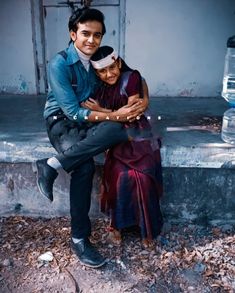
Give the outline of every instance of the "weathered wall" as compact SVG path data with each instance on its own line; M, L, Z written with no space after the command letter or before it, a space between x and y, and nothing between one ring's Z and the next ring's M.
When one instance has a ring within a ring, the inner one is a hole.
M146 1L138 0L120 0L121 8L126 12L125 35L125 54L127 62L140 70L146 79L152 96L220 96L227 38L235 33L235 0L150 0ZM36 94L35 70L32 37L31 0L9 0L0 2L0 23L2 40L0 47L0 92L9 93L15 93ZM63 24L67 27L67 23Z
M30 0L6 0L0 2L0 28L1 34L0 57L0 93L13 93L15 94L20 93L29 94L36 93L36 89L35 74L33 53L32 32Z
M235 0L229 0L150 0L146 1L138 0L127 0L126 7L126 59L129 64L140 69L147 80L150 90L151 95L158 96L219 96L221 91L226 43L228 37L235 34Z

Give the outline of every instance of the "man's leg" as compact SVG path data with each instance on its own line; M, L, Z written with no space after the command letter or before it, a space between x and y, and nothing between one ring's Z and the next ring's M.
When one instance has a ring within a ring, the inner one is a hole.
M88 160L98 154L102 152L119 143L127 141L129 140L126 130L121 123L113 122L102 122L90 128L87 132L86 138L79 141L73 145L56 156L59 161L64 169L69 172L78 166L82 163Z
M91 159L80 165L77 169L71 172L70 197L70 202L71 224L71 229L72 237L77 238L84 238L90 236L91 231L91 227L90 220L88 215L90 208L91 199L92 183L93 177L95 170L94 161Z
M72 237L71 242L71 246L73 250L77 255L81 263L87 266L96 268L101 266L105 263L105 259L100 254L91 244L88 237L90 236L91 228L90 220L88 215L90 207L92 183L95 168L93 159L89 159L75 169L71 173L70 196L71 226L71 231ZM76 124L68 120L57 122L51 129L49 124L47 124L48 135L51 142L57 152L61 152L75 143L84 137L84 129L80 129ZM46 173L41 172L41 174L46 174L49 178L51 173L55 178L54 174L55 170L47 165L46 161L45 161L44 167L38 170L44 169L49 171Z
M48 133L50 141L54 147L59 153L55 158L59 165L61 165L65 171L69 172L77 168L81 164L96 155L119 143L127 141L129 138L126 130L121 123L113 122L102 122L90 128L84 134L84 129L81 131L82 135L78 134L74 135L73 133L76 129L76 127L70 127L70 125L74 125L75 123L68 120L57 122ZM52 170L48 167L47 160L40 160L36 162L38 173L38 178L37 180L39 189L41 193L52 201L53 199L53 184L56 177ZM77 139L67 139L67 135Z

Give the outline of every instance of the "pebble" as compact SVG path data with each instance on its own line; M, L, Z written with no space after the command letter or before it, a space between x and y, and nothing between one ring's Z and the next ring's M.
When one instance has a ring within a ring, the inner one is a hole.
M149 252L146 250L144 250L139 253L142 255L149 255Z
M13 266L13 260L9 258L10 259L5 259L2 263L3 266L8 267L9 266Z
M53 256L52 252L48 251L49 252L46 252L38 257L38 260L41 261L49 262L53 260L54 257Z

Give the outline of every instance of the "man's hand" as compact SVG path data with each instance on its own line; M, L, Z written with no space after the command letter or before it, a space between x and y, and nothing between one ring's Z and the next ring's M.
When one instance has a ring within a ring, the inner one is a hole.
M90 98L84 102L81 103L81 106L84 108L94 111L102 112L102 109L104 108L100 107L99 103L95 100L91 98Z
M128 97L128 101L127 105L130 106L131 106L136 103L141 101L140 96L139 98L139 94L135 94L137 95L133 95Z
M143 109L141 105L143 103L140 101L136 101L133 105L129 106L130 105L126 105L120 108L116 111L112 113L112 116L116 117L116 120L122 122L130 122L135 120L137 116L139 116L143 113Z

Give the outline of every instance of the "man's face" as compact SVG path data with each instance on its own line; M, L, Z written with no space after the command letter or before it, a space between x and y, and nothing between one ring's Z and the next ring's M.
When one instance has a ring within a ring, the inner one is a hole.
M79 23L78 26L77 32L70 32L71 39L72 39L76 47L85 54L89 56L93 55L96 51L100 45L102 38L102 25L100 22L96 21L88 21L84 23Z

